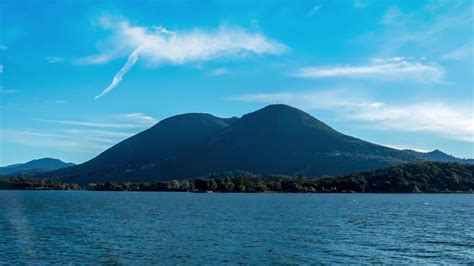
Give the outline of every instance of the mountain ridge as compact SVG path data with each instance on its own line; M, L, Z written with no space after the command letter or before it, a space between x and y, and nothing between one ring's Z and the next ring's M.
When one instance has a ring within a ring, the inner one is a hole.
M67 163L55 158L44 157L46 158L35 159L24 163L19 163L5 166L0 168L0 175L7 175L5 174L14 175L33 175L39 173L46 172L67 167L76 165L72 163Z
M340 175L358 171L370 170L402 163L424 160L420 154L395 149L372 143L340 133L326 124L307 113L291 106L278 104L270 105L258 110L244 115L240 118L220 118L210 114L198 113L183 114L164 119L150 128L135 135L113 146L94 158L82 164L64 169L60 169L40 176L81 183L117 181L132 181L136 182L163 181L174 179L188 179L215 173L230 171L247 171L259 174L280 174L293 175L301 171L308 176Z
M458 158L452 155L450 155L441 151L437 149L434 150L429 152L422 152L406 149L402 151L404 151L412 154L422 159L430 161L441 162L454 162L468 164L474 164L474 159L472 159Z

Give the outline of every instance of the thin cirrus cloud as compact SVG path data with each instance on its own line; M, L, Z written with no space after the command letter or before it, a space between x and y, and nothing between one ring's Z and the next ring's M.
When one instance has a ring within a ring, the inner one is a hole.
M366 8L368 5L368 3L364 0L356 0L354 3L354 7L360 9Z
M226 68L218 68L211 70L210 73L211 76L222 76L230 74L230 71Z
M70 120L39 120L57 125L46 129L6 129L1 132L7 142L28 146L39 147L56 148L64 150L98 152L102 151L152 125L159 121L151 116L140 113L129 113L102 117L102 121Z
M0 86L0 94L13 94L18 93L18 91L4 87L5 86Z
M49 57L45 57L45 59L48 63L52 63L52 64L56 63L60 63L60 62L64 61L64 59L60 57L57 57L51 56Z
M332 78L336 77L355 78L365 78L391 80L405 80L409 79L414 81L425 82L443 82L444 70L441 66L433 63L428 64L423 62L423 58L420 60L416 60L412 58L400 57L395 57L387 59L373 59L369 64L353 66L349 65L343 66L304 67L296 71L292 76L304 78Z
M81 126L97 128L134 128L141 127L141 125L130 123L110 123L90 122L84 121L64 120L41 120L41 121L59 124L77 126Z
M401 132L418 132L431 133L449 139L468 142L474 142L474 115L470 104L450 104L436 100L417 103L399 104L391 104L362 97L357 96L353 96L345 90L332 90L330 91L322 91L298 93L270 93L242 95L232 98L233 100L249 102L272 103L283 103L293 105L308 110L328 110L336 113L344 119L350 120L363 121L376 128L382 130L393 130Z
M132 133L97 130L91 130L80 128L74 128L72 129L48 130L30 129L4 130L3 134L6 142L27 146L37 147L56 148L64 150L79 151L84 151L101 152L118 142L134 134Z
M444 54L441 58L445 60L468 60L473 63L474 59L474 49L473 47L474 43L469 43L462 46Z
M158 120L150 116L140 113L130 113L126 114L122 114L113 116L106 119L112 121L95 121L73 120L41 120L41 121L58 124L73 126L79 126L95 128L120 128L125 129L142 128L151 126L157 123Z
M357 43L363 44L373 47L373 52L377 57L397 54L410 53L416 50L431 58L438 58L440 55L440 51L445 51L450 49L453 41L456 41L457 37L453 37L453 32L472 32L472 28L474 16L472 16L474 6L471 1L426 1L420 9L407 9L403 10L396 5L389 7L381 17L379 23L379 27L375 28L374 31L366 32L352 40ZM470 40L463 36L462 40Z
M113 89L120 83L124 76L135 64L139 58L146 61L151 65L161 65L165 64L178 65L194 62L201 62L225 58L245 57L249 55L280 54L287 50L286 46L259 33L250 32L238 27L222 26L214 30L195 29L175 32L169 31L163 27L148 27L134 26L124 19L105 16L100 19L100 26L113 32L108 43L107 51L94 56L89 56L75 61L80 64L102 64L129 54L127 61L114 77L112 81L95 99L99 99Z
M142 113L129 113L127 114L123 114L118 117L124 117L124 119L128 120L132 120L136 123L143 125L153 125L159 122L160 121L151 116L146 115Z

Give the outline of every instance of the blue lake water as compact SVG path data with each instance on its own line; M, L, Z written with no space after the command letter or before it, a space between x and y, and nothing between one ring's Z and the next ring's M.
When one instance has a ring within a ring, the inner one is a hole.
M0 191L0 263L92 263L110 263L137 264L160 263L165 264L282 263L474 263L474 195L386 194L229 194L157 193L54 191Z

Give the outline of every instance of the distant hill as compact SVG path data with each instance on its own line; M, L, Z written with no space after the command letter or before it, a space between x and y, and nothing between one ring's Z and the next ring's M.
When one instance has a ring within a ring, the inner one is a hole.
M445 153L437 149L435 150L427 153L419 152L411 150L403 150L421 159L429 161L444 162L453 162L469 164L474 164L474 159L461 159Z
M333 188L337 191L402 193L407 192L425 192L429 193L450 192L474 192L474 164L447 163L437 162L420 162L400 165L365 172L353 173L345 176L320 179L318 183L320 187L324 187L329 190Z
M208 114L185 114L171 117L136 135L117 144L91 160L80 165L54 171L39 176L45 178L58 178L65 181L82 183L114 181L131 181L135 182L160 181L175 179L188 179L215 173L241 170L261 174L280 174L293 175L301 171L308 176L337 175L358 171L368 170L401 163L419 160L417 156L406 152L374 144L340 133L303 111L286 105L271 105L239 118L224 119Z
M9 175L22 176L33 175L63 168L76 165L72 163L67 163L62 161L58 159L50 158L41 158L43 159L38 159L30 161L29 162L10 165L4 167L0 167L0 175Z

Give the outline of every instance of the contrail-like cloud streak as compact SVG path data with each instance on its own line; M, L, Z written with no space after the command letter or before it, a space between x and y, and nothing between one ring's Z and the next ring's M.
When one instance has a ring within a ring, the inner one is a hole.
M114 77L110 85L105 89L98 95L95 97L95 101L96 100L102 97L108 93L118 85L121 81L123 77L134 65L137 61L141 50L143 49L143 45L133 51L131 55L129 56L127 61L125 64Z
M175 65L180 65L193 62L203 62L225 58L231 59L240 58L245 58L249 55L259 55L270 54L277 55L283 53L287 50L286 46L257 32L250 32L237 27L222 26L214 30L193 29L179 32L168 31L165 27L143 27L130 25L126 20L107 17L102 17L100 23L106 29L112 30L113 34L108 40L109 46L107 50L100 54L79 59L78 64L102 64L126 55L133 50L124 66L117 73L108 87L94 98L99 99L119 85L125 75L134 65L139 58L146 61L150 66Z

